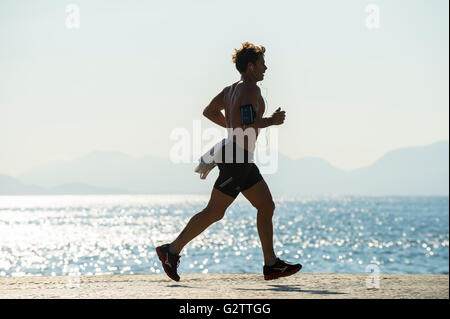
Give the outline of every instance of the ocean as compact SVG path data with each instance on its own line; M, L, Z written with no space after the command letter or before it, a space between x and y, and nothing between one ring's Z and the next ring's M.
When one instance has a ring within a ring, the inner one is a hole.
M155 252L155 247L173 240L192 216L206 206L210 195L60 195L56 196L0 196L0 276L52 275L141 274L164 273ZM289 196L274 197L276 208L273 219L275 251L279 257L289 262L301 263L305 273L366 273L374 271L381 273L420 273L449 274L449 197ZM179 273L261 273L264 262L256 226L256 209L240 194L222 220L212 225L185 247L181 254Z

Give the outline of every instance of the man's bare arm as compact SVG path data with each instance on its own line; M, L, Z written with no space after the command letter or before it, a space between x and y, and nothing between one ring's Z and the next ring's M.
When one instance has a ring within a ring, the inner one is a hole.
M221 126L226 128L226 121L225 117L221 111L224 109L224 102L223 98L224 90L223 91L219 93L216 97L214 97L208 106L204 109L203 114L204 116L212 121L217 124Z
M261 96L259 87L255 86L255 87L251 89L246 92L245 97L242 104L251 104L254 106L258 104L259 108L258 112L256 115L253 123L248 125L240 125L244 130L251 127L255 129L259 129L268 127L274 124L273 118L269 117L261 117L264 113L265 109L264 101ZM239 117L234 119L236 121L240 121L240 114L234 114L235 117Z
M255 121L253 125L257 128L265 128L274 125L273 118L269 117L258 117Z
M208 119L222 127L226 128L226 121L225 117L222 112L218 111L220 112L216 112L206 115L204 114Z

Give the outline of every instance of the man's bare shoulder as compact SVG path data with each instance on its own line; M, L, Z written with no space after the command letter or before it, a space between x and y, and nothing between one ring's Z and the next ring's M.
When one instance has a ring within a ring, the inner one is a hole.
M250 99L259 99L261 96L261 92L260 88L256 84L252 84L246 83L242 81L238 81L226 87L221 92L224 98L224 102L229 102L233 104L238 101Z
M223 89L221 93L222 93L224 97L229 98L232 96L241 95L239 94L241 90L240 84L242 84L242 82L241 81L237 81L227 86Z
M257 92L255 93L260 93L260 89L258 85L255 83L249 83L241 82L240 85L241 85L241 89L247 92L253 92L251 93Z
M237 81L227 86L223 89L224 93L226 91L228 91L235 88L240 84L243 82L241 81Z
M223 94L227 94L232 86L233 85L227 85L229 86L224 87L222 91Z
M233 89L233 91L238 92L244 94L260 94L261 92L260 88L254 83L246 83L242 81L238 81L227 87L226 89Z
M255 84L244 84L241 89L241 94L246 96L259 98L261 95L261 91L259 87Z

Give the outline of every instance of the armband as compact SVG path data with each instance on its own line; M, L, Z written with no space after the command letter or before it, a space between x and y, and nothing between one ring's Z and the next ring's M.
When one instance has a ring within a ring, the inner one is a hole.
M248 104L240 107L242 125L246 125L253 124L256 116L256 114L253 109L252 104Z

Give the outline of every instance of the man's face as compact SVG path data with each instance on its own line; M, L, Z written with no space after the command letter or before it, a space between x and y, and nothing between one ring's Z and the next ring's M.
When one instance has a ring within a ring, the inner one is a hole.
M264 56L261 55L257 60L255 64L251 64L252 66L252 73L256 79L256 81L262 81L264 78L264 74L267 68L265 64L265 61Z

